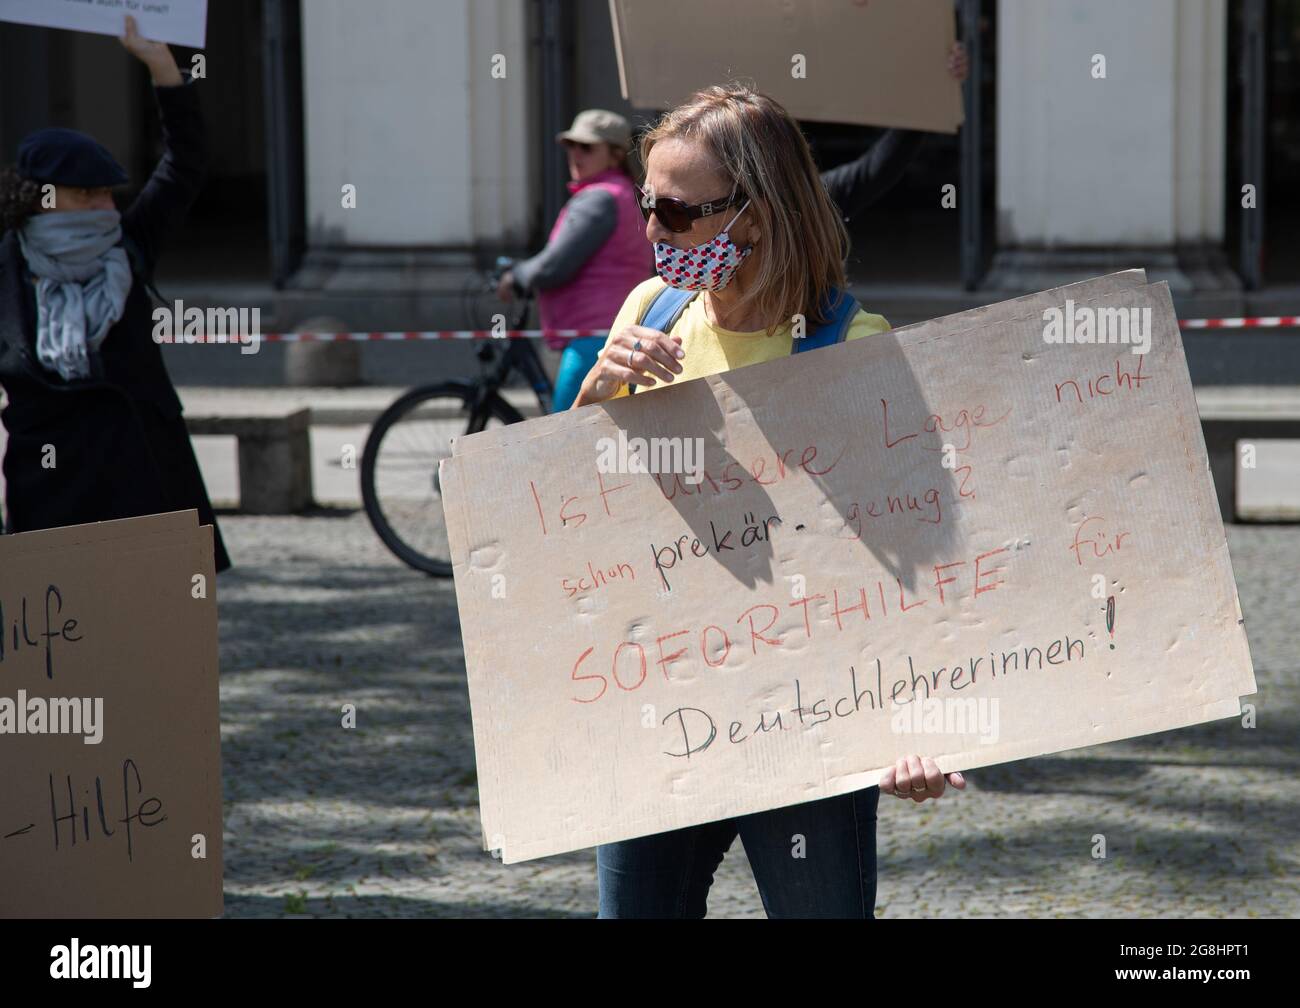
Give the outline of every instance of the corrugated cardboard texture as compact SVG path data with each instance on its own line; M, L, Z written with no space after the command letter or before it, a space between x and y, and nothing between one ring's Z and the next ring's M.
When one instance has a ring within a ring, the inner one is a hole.
M1175 728L1232 715L1256 684L1169 288L1131 270L828 348L466 437L441 469L471 696L485 843L511 862L820 798L869 786L902 754L930 755L946 773ZM1141 357L1122 344L1048 344L1043 312L1073 306L1151 310L1151 350ZM694 486L668 474L598 472L601 438L702 438L705 479ZM938 723L911 718L940 707Z
M93 698L103 698L102 740L89 745L77 734L0 734L0 916L15 917L212 917L222 913L222 843L216 587L211 526L199 527L197 512L189 511L0 537L0 605L3 609L0 697ZM206 860L191 857L193 834L206 837ZM207 598L192 598L192 578L204 575Z
M946 55L955 37L953 8L950 0L873 0L869 3L822 0L778 3L767 0L609 0L623 97L639 108L667 110L679 105L698 89L737 80L776 99L795 119L840 122L954 133L964 118L959 84L947 73Z

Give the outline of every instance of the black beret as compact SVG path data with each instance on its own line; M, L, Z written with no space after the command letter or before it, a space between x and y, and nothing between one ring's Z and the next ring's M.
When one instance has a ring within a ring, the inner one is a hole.
M86 134L65 128L45 128L31 133L20 142L18 149L17 171L23 178L41 183L90 188L118 186L127 182L129 177L121 166L103 146Z

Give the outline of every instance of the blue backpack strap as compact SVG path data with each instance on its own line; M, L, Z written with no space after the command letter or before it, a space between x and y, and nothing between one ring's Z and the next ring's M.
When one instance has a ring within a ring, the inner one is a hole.
M637 324L667 333L672 327L698 292L679 289L665 285L652 299ZM637 387L633 384L629 384L628 389L629 395L635 393Z
M851 320L861 307L847 290L831 289L826 303L832 306L829 320L811 333L793 340L792 354L804 352L843 342Z

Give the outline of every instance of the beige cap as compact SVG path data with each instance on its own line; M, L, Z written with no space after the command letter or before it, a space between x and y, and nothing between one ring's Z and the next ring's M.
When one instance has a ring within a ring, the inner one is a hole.
M571 140L583 143L594 143L605 142L627 150L631 143L631 127L626 118L614 112L601 109L588 109L579 113L568 130L556 134L556 141Z

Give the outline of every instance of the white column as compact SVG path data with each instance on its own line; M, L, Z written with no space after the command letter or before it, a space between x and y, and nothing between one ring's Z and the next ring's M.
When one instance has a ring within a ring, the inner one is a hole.
M1175 223L1178 242L1221 242L1224 232L1227 20L1224 0L1180 0L1178 5L1177 88L1177 138L1174 173L1177 198Z
M467 247L480 241L523 240L535 198L536 158L528 113L528 58L525 0L386 0L379 4L359 4L352 0L313 0L302 5L308 241L317 246L408 246ZM342 186L356 185L356 209L341 206ZM505 78L493 77L494 57L504 57Z
M1222 0L998 0L997 240L1006 247L1165 246L1219 241L1222 237L1226 14ZM1106 79L1092 77L1094 54L1105 56Z

